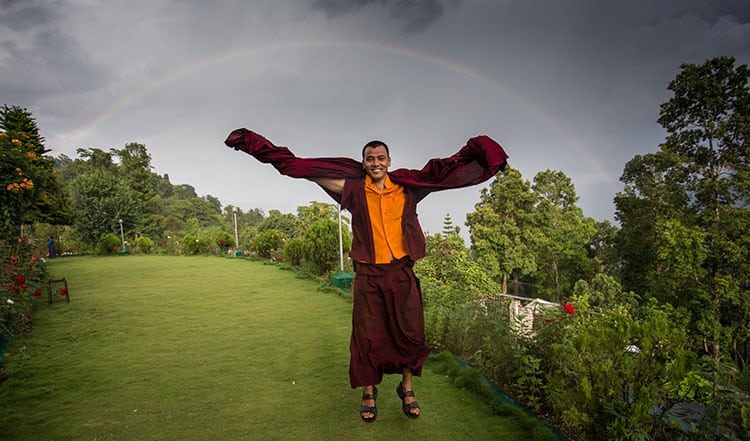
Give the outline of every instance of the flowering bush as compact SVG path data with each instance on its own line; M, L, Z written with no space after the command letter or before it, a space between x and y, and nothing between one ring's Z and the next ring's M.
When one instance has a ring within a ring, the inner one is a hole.
M137 250L142 253L149 254L153 253L155 249L155 245L154 241L150 238L146 236L139 236L136 241Z
M100 238L96 246L97 254L104 255L111 254L115 254L119 253L122 243L119 237L112 233L104 233Z
M0 340L26 330L34 304L33 299L42 295L42 285L47 278L45 261L37 256L34 246L24 239L20 239L14 243L0 241Z
M266 230L258 234L252 241L250 245L250 249L255 252L261 257L270 258L273 250L283 249L284 243L284 235L281 231L269 229L271 230Z

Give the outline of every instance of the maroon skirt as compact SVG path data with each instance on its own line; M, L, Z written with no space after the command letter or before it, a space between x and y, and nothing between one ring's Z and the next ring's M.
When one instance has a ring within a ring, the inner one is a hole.
M355 270L356 274L353 285L353 300L352 333L350 343L350 383L352 388L363 386L380 384L384 374L401 374L406 367L416 376L420 376L423 363L429 355L430 350L425 338L423 305L419 282L412 270L413 263L410 258L406 257L387 264L366 264L355 262Z

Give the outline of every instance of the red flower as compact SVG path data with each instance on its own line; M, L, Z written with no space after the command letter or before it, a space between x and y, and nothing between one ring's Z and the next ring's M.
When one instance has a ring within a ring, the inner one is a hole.
M64 287L60 289L60 295L64 297L65 296L68 294L68 289Z
M33 294L34 297L37 297L41 295L42 293L43 292L39 289L36 289Z
M567 312L571 314L575 314L575 310L573 306L569 304L566 303L564 306L564 308Z
M25 278L21 276L15 276L14 279L18 284L23 284L25 282Z

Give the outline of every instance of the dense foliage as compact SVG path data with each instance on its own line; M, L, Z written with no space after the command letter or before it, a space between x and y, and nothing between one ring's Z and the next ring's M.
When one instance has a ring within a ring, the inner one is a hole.
M7 238L20 235L20 224L42 223L61 224L68 223L72 218L68 196L60 185L53 168L53 160L45 154L49 151L43 147L44 140L40 134L36 122L29 111L15 106L11 107L5 105L0 110L0 237Z
M616 196L616 215L621 223L618 247L622 264L622 279L624 287L688 310L691 316L689 326L696 350L704 350L717 360L725 351L732 360L746 364L750 361L748 350L750 309L750 237L747 233L750 222L750 145L750 93L747 66L734 67L734 59L723 57L710 60L702 65L685 65L669 86L674 96L661 106L659 121L669 134L657 152L636 157L626 164L622 178L626 186L624 191Z

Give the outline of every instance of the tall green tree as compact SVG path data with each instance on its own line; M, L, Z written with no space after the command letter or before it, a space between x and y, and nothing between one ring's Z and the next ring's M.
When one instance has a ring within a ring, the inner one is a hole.
M123 220L124 233L128 236L140 212L136 212L135 200L139 195L115 175L104 170L95 170L77 176L71 183L71 191L75 208L78 213L74 226L76 235L83 243L93 247L105 233L120 235L119 219Z
M520 276L530 275L537 270L538 262L532 250L536 232L533 226L533 210L536 201L529 182L523 179L520 172L514 169L506 169L505 174L498 174L488 187L482 189L479 202L475 205L475 211L467 214L467 220L473 249L478 263L496 280L502 285L503 292L507 292L508 277L512 278L514 294L519 294Z
M148 152L145 145L138 143L128 143L121 149L112 149L111 152L120 160L117 170L120 177L138 196L135 201L136 207L132 210L143 213L137 217L133 230L141 234L150 235L157 235L159 229L158 225L164 214L164 205L157 192L158 176L152 171L151 156Z
M595 261L598 268L597 272L608 275L615 276L620 274L619 267L620 269L616 247L619 228L608 220L594 222L596 231L592 237L589 244L589 249L590 257Z
M488 188L483 190L475 211L467 215L473 249L478 263L502 284L506 293L508 277L512 278L513 294L518 295L523 287L526 294L560 300L569 294L578 279L591 279L598 267L591 255L591 242L597 231L594 220L584 217L582 210L577 206L578 197L572 182L562 171L545 170L536 175L532 184L522 178L520 172L510 169L503 175L498 175Z
M1 216L0 235L6 237L18 233L18 227L23 223L42 222L52 224L70 224L73 214L68 196L64 190L54 169L54 159L46 155L49 151L43 146L44 140L40 134L36 121L30 112L20 107L4 105L0 110L0 188Z
M128 184L136 191L146 198L152 198L156 193L156 177L152 171L151 156L146 149L145 145L137 143L128 143L121 149L112 149L112 153L119 158L119 163L118 171Z
M560 300L569 295L576 281L593 277L596 268L594 262L590 257L588 245L596 232L595 224L592 219L584 217L583 212L576 204L578 199L572 180L560 171L546 170L538 173L534 178L532 189L536 196L536 202L534 210L534 226L539 234L535 234L533 246L537 257L538 269L536 276L538 293L550 299Z
M746 65L736 66L732 57L717 57L699 65L685 63L668 88L674 94L660 109L659 123L667 130L667 137L658 152L635 158L626 165L622 179L626 186L624 191L616 197L617 216L621 222L620 248L622 252L624 286L690 309L693 316L693 329L705 350L717 359L723 349L739 348L748 341L747 323L750 318L750 296L747 286L750 276L750 242L747 232L750 227L750 164L748 160L750 132L750 90L748 86L749 71Z

